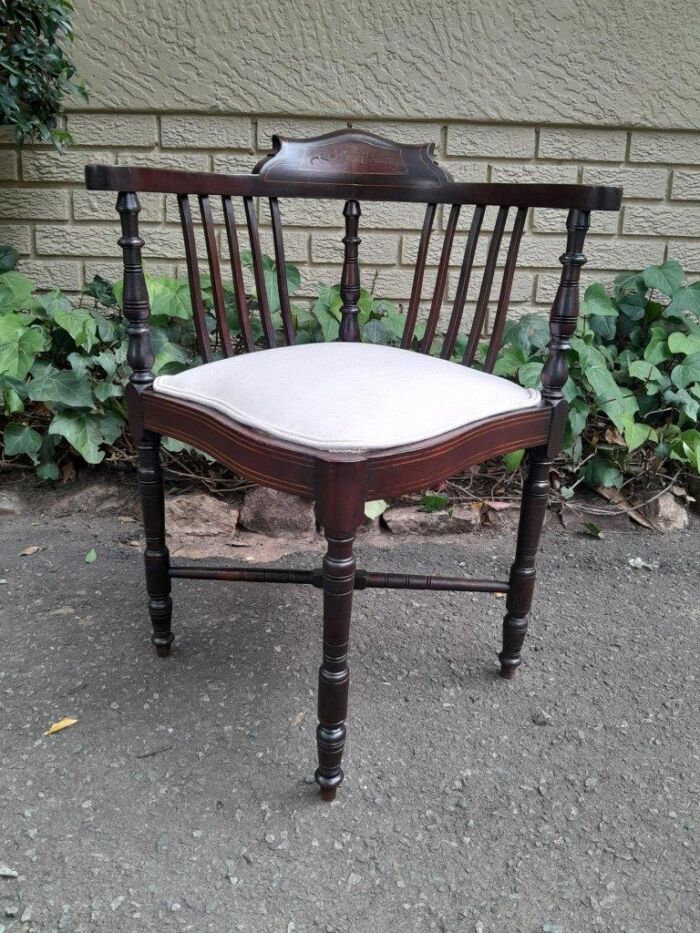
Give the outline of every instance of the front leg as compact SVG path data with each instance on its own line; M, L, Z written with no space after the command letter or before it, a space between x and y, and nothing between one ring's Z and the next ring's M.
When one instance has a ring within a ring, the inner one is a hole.
M324 800L333 800L343 777L341 762L345 743L349 685L348 646L356 564L353 552L355 533L364 516L366 461L347 461L334 463L318 463L317 509L328 545L323 564L323 658L319 673L317 744L319 765L314 775Z
M552 463L543 447L530 451L529 469L523 490L515 559L510 572L510 586L506 603L507 612L504 619L502 651L499 655L502 677L512 678L521 663L521 649L528 629L528 619L533 597L536 573L535 562L546 511L550 484L548 479Z
M169 655L173 636L171 629L172 601L170 596L171 586L169 574L169 555L165 537L164 496L163 478L159 454L161 440L159 435L145 430L138 445L138 480L142 506L146 547L144 554L149 612L153 628L152 641L158 655L162 657Z
M326 528L325 532L328 548L323 563L323 659L319 672L317 745L319 766L314 775L324 799L332 801L343 778L341 762L346 736L346 721L348 703L349 671L347 660L349 635L356 563L353 554L354 532Z

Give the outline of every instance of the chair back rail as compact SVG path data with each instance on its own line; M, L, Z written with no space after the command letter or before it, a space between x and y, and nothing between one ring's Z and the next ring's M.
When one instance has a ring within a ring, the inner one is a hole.
M178 197L196 338L203 362L211 361L219 350L226 358L236 351L229 327L223 281L230 271L221 267L210 197L221 198L226 244L242 350L255 350L252 310L247 299L233 199L241 197L249 242L257 308L265 347L274 347L280 335L276 335L263 262L256 199L269 204L282 339L288 346L295 342L294 322L287 283L280 199L329 198L342 201L345 224L343 272L341 278L341 340L360 340L357 304L360 284L359 237L362 201L417 202L426 204L401 346L451 359L457 347L487 207L498 209L486 250L486 258L462 362L473 366L481 340L489 337L483 367L492 372L502 340L521 241L529 208L555 208L568 210L569 242L564 256L558 315L561 322L552 330L555 354L564 353L557 341L565 343L574 301L568 293L579 288L576 271L584 260L581 251L590 211L619 209L621 188L578 185L456 183L433 159L433 145L401 145L359 130L342 130L304 141L273 137L273 152L247 176L112 166L86 166L86 184L90 190L115 190L123 193L166 192ZM429 251L439 205L449 206L432 295L424 296L429 307L421 340L415 338L422 301ZM461 210L474 205L456 287L443 335L439 337L449 271ZM206 318L190 197L197 197L210 279L217 345L213 345ZM514 212L490 334L486 333L494 281L510 212ZM138 237L137 211L128 223ZM557 380L560 375L552 363L549 371Z

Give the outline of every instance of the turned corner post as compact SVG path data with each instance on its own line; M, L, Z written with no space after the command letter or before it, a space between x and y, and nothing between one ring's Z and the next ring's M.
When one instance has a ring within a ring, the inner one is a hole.
M358 234L361 209L358 200L347 200L343 212L345 218L344 255L344 262L341 280L340 293L342 301L339 340L345 342L357 342L361 341L358 318L358 302L360 294L359 245L361 241Z
M579 312L579 283L581 266L587 261L583 251L585 237L590 225L590 211L571 209L567 218L567 239L566 252L559 258L563 268L558 289L549 315L550 339L547 359L541 374L543 400L554 408L564 405L563 387L568 377L568 363L567 354L570 347L570 339L575 330Z
M152 384L154 380L153 372L154 356L150 341L148 320L150 311L147 289L143 270L141 251L145 241L139 236L138 216L141 207L137 194L133 192L119 192L116 208L120 216L122 235L118 242L123 252L123 313L128 322L126 327L128 340L127 361L131 369L130 385L139 393Z
M144 556L150 616L153 630L151 639L159 655L164 656L169 653L173 637L171 630L172 601L170 596L169 555L165 537L164 486L159 454L161 435L144 429L140 394L154 383L154 357L149 334L149 300L142 264L141 252L144 242L139 235L138 215L141 208L136 192L119 192L116 208L120 215L122 235L118 242L123 252L123 312L127 322L127 361L131 370L127 392L130 430L138 451L137 471L144 523L145 545Z
M345 743L349 685L348 651L353 594L355 585L356 564L353 549L356 528L363 522L367 471L366 461L341 461L319 464L317 483L317 506L327 543L327 551L323 561L323 641L322 662L319 670L317 742L318 762L315 778L324 800L333 800L343 777L341 764Z

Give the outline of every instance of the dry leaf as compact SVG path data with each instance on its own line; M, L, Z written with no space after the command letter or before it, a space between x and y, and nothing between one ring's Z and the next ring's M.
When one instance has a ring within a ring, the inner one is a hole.
M42 734L45 736L52 735L72 726L78 722L78 719L70 717L65 717L51 725L49 729Z
M304 721L305 717L305 712L301 711L294 716L290 723L290 726L299 726Z
M71 461L67 461L63 466L61 470L61 484L66 485L74 482L77 478L77 474L74 465Z
M609 443L613 444L617 446L625 447L626 445L624 438L618 430L614 428L608 428L605 432L605 440Z
M508 501L492 500L485 500L484 505L491 509L495 511L499 511L504 510L511 508L512 503Z
M19 556L30 556L41 550L41 546L31 546L26 548L19 552Z

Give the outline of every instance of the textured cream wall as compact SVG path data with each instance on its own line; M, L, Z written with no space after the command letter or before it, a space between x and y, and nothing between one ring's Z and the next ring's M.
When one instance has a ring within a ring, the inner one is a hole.
M698 0L369 0L148 0L77 0L78 63L95 91L92 106L98 109L180 110L216 112L489 121L695 128L699 126Z
M75 22L79 63L92 91L89 108L67 114L76 145L60 156L43 146L16 153L7 134L0 133L0 241L13 241L23 254L23 267L41 283L76 291L97 271L112 278L119 276L116 216L111 195L89 195L81 185L85 162L158 165L201 170L248 171L269 147L272 132L308 136L347 125L360 126L403 141L436 141L438 159L458 180L617 183L626 187L622 213L594 216L584 279L609 281L616 272L675 257L692 273L700 273L700 60L689 30L688 5L672 0L663 4L640 0L534 3L412 4L398 0L298 4L267 0L254 4L195 2L78 0ZM363 283L400 302L408 297L422 212L413 206L365 205L362 221ZM307 202L285 209L287 257L302 266L302 296L312 297L318 282L340 279L341 208ZM536 212L529 220L511 303L522 310L546 305L553 293L563 241L563 215ZM142 223L150 272L174 273L182 270L182 241L173 205L157 197L145 200ZM452 268L447 295L456 287L457 269ZM440 243L436 237L429 260L435 265Z

